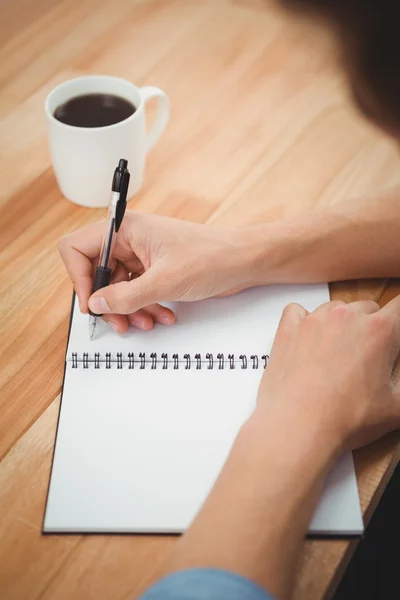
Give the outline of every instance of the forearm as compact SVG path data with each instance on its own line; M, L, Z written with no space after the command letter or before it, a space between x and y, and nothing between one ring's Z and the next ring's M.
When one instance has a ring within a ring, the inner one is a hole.
M316 452L317 440L310 442L309 431L303 439L296 423L290 424L286 418L271 418L266 424L257 410L239 433L226 464L211 494L191 527L178 544L167 567L167 573L194 567L210 567L228 570L242 575L264 587L280 600L288 596L300 548L317 502L323 481L332 460L332 455L329 451L321 452L321 444Z
M377 198L352 200L324 209L315 210L308 213L284 220L248 228L245 233L250 276L252 284L275 283L311 283L364 278L387 277L400 277L400 188Z

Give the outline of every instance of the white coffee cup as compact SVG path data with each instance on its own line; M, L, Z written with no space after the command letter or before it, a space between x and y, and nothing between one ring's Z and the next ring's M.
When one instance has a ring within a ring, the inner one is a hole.
M109 202L113 172L121 158L128 160L128 167L131 175L128 197L132 197L142 185L147 152L156 144L163 132L169 119L169 100L167 95L157 87L148 86L139 88L126 80L115 77L94 75L81 77L61 83L49 94L45 102L45 109L48 126L50 149L54 171L61 191L67 199L79 205L90 207L107 207ZM53 115L57 107L74 97L93 93L101 93L119 96L127 100L135 106L136 110L129 118L112 125L92 128L67 125L57 120ZM146 132L145 113L146 102L152 98L158 98L158 112L150 130Z

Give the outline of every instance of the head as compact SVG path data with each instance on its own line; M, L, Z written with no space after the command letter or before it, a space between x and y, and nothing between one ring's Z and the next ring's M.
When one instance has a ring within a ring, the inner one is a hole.
M306 12L321 19L323 23L332 27L337 35L341 46L343 63L347 72L351 88L356 102L363 113L380 127L400 137L400 0L279 0L285 7L301 12Z

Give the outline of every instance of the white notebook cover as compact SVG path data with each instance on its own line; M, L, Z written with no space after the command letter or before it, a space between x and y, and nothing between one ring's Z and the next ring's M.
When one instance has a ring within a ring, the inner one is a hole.
M327 285L313 286L277 286L254 288L228 298L173 304L178 322L171 328L156 325L150 333L132 329L121 336L102 323L95 340L89 340L87 315L82 315L75 301L68 345L63 394L43 530L48 533L135 533L180 533L188 527L204 501L225 461L239 428L254 408L263 368L243 368L239 356L269 354L283 308L290 302L297 302L311 310L330 299ZM359 535L364 531L352 456L348 454L341 458L326 480L325 488L309 529L311 535ZM186 369L182 361L176 370L170 360L168 369L146 367L129 369L126 359L129 352L150 354L177 353L181 362L185 354L202 356L202 369ZM204 357L209 354L235 355L235 369L219 369L216 359L212 370ZM113 356L110 368L104 368L106 352ZM96 369L92 357L99 352L101 367ZM122 353L123 363L120 369L115 361L116 353ZM84 353L88 353L89 360L84 369L81 361ZM73 357L75 353L79 360L74 367Z

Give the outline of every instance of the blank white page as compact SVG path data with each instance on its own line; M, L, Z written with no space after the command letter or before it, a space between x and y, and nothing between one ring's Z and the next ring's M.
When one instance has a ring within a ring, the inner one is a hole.
M102 336L90 343L88 339L88 318L75 309L68 350L65 380L44 528L45 532L163 532L179 533L186 529L203 503L225 461L239 428L254 408L262 369L209 369L138 369L128 369L126 362L120 370L114 362L108 370L103 363L97 370L91 361L84 369L81 362L74 369L70 359L73 353L139 352L216 353L254 354L269 353L283 307L290 301L299 302L311 310L329 298L326 285L281 288L256 288L231 298L176 305L178 322L173 328L157 327L151 332L130 331L126 336L119 336L104 326ZM310 527L310 532L318 534L360 534L363 526L352 457L350 453L341 459L328 477L322 497Z

